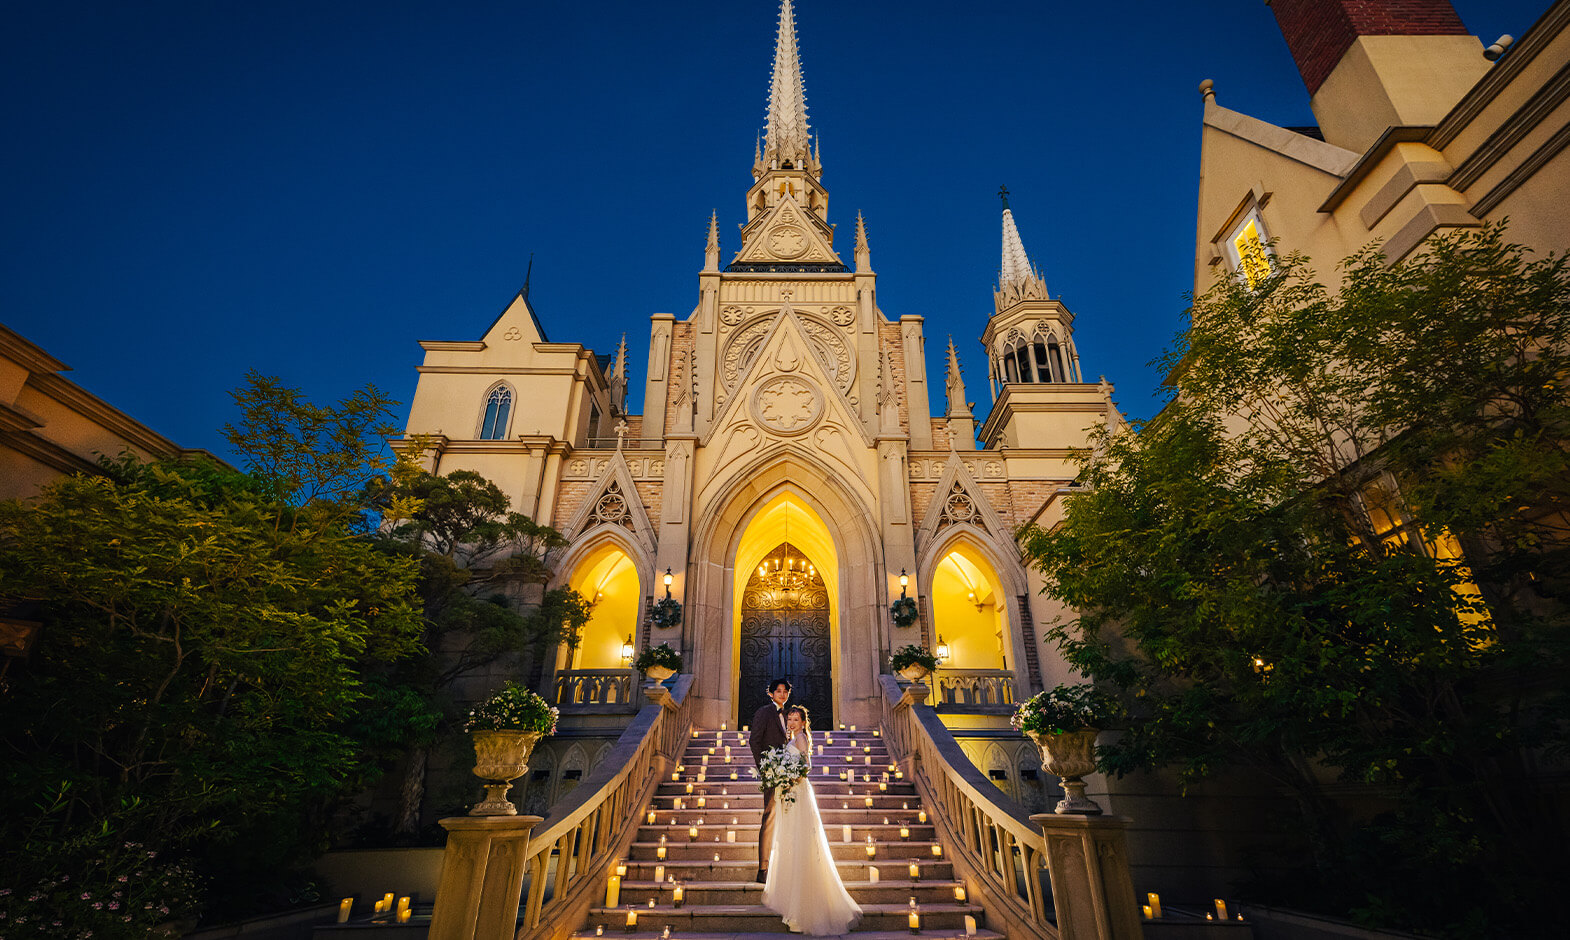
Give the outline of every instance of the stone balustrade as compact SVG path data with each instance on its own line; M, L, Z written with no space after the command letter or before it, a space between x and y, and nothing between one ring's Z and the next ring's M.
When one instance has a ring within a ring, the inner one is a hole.
M641 707L644 700L639 683L639 673L633 669L580 669L560 671L555 677L553 701L564 714L597 712L606 713L634 713Z

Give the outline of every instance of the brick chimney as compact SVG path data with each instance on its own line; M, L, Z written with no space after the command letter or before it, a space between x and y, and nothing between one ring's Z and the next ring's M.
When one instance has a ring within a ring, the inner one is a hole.
M1435 124L1488 69L1479 39L1469 34L1449 0L1267 0L1302 76L1326 141L1358 152L1367 149L1389 126Z

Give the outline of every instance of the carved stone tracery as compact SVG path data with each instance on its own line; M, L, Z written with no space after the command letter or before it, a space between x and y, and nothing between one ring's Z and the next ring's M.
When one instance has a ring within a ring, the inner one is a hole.
M954 482L945 500L938 525L940 529L954 524L965 523L981 524L981 514L972 497L959 482Z
M604 523L621 526L629 530L634 530L633 515L617 481L612 480L602 492L590 513L588 525L590 527Z
M801 323L814 353L842 393L850 394L854 379L854 371L850 348L839 331L827 323L798 311L796 315ZM756 356L779 311L775 309L737 328L725 346L720 365L721 378L727 395L734 392L736 383Z

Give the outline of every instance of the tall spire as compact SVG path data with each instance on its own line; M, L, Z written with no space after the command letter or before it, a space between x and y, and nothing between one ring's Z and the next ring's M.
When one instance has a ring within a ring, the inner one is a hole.
M1048 300L1046 286L1027 256L1008 202L1008 190L1004 186L999 193L1002 200L1002 238L1001 263L995 300L996 309L999 313L1023 299Z
M791 0L782 0L780 12L763 150L763 162L767 167L776 168L789 161L796 168L803 166L810 158L807 109Z

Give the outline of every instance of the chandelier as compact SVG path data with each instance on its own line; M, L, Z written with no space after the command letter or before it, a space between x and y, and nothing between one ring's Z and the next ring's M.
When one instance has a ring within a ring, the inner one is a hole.
M781 547L775 554L763 561L758 570L758 576L765 589L781 592L790 591L798 591L807 587L817 580L818 576L813 564L805 558L793 554L788 545Z

